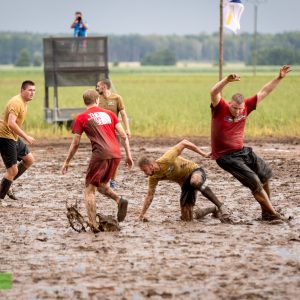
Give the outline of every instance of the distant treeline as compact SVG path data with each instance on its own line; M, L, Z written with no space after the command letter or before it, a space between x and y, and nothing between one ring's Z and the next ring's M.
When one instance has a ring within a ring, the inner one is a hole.
M205 34L180 36L176 35L139 35L135 34L125 35L112 35L108 36L109 61L116 63L124 61L147 61L152 53L166 51L178 61L192 61L217 63L218 59L219 43L219 38L218 33L209 35ZM284 63L295 64L300 64L300 31L275 34L257 34L257 65L280 65ZM36 34L25 32L21 33L9 32L0 32L0 64L14 64L23 59L25 55L29 56L29 61L33 64L38 65L43 52L42 39L49 36L44 34ZM224 41L224 63L237 61L252 65L253 43L253 35L248 33L237 35L225 34Z

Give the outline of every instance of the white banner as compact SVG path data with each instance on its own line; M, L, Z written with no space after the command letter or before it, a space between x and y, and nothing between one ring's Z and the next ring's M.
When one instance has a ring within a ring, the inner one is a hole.
M230 0L225 0L223 6L223 14L224 26L229 29L236 33L240 30L240 19L242 14L244 10L244 6L241 2L240 0L234 0L228 1Z

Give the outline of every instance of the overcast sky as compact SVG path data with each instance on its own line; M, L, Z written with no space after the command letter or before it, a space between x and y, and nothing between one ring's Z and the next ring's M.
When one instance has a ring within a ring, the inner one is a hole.
M84 19L88 20L89 28L89 34L129 34L133 33L144 34L176 34L180 35L217 32L219 25L219 6L220 0L0 0L1 8L1 20L0 31L25 31L56 34L61 33L71 35L70 25L73 20L75 11L82 11ZM258 9L258 32L265 33L276 33L300 30L300 0L243 0L245 10L241 20L241 32L254 32L254 6L248 2L263 2Z

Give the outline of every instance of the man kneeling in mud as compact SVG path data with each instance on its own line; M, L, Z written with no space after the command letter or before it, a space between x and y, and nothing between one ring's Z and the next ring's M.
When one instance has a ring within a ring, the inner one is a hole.
M96 189L102 194L116 201L118 208L117 218L119 222L124 221L127 211L128 201L116 194L107 184L113 174L121 161L121 153L119 144L117 140L115 130L120 134L121 141L126 153L126 164L129 169L133 168L133 163L128 138L118 119L112 112L98 107L99 101L99 94L93 90L86 90L83 95L84 102L86 106L86 111L78 115L72 128L72 133L75 135L68 151L67 157L62 168L62 175L67 172L70 162L78 149L82 133L85 132L91 142L92 148L92 153L86 176L85 201L90 227L95 233L99 231L96 219L96 206L95 195Z
M149 176L148 183L148 192L144 202L142 210L138 219L146 221L145 214L153 199L156 187L159 181L163 180L167 180L178 183L181 187L182 190L180 199L181 213L181 219L185 221L193 221L193 208L195 204L197 191L200 191L202 195L215 204L215 206L202 210L195 211L195 218L200 218L209 213L216 213L222 222L229 222L229 215L225 210L222 203L221 203L212 191L206 184L206 175L204 170L197 164L191 161L185 159L179 156L185 148L195 152L206 158L210 157L210 154L204 152L194 144L186 140L183 140L173 147L160 158L156 160L151 157L143 156L138 160L138 165L145 175Z

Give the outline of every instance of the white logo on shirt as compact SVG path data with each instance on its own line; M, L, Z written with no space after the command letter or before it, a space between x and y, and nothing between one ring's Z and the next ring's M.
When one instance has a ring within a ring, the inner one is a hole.
M111 119L109 115L107 113L103 112L96 112L94 113L88 113L89 117L88 121L90 120L94 120L98 125L102 125L111 124Z

